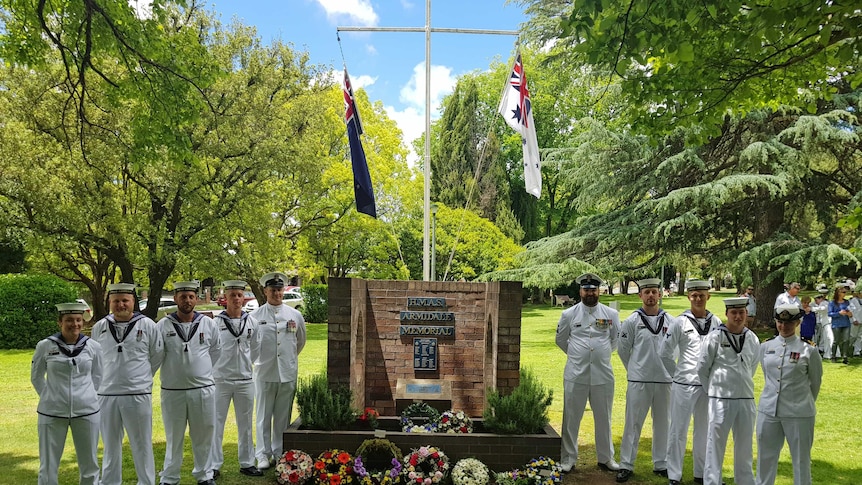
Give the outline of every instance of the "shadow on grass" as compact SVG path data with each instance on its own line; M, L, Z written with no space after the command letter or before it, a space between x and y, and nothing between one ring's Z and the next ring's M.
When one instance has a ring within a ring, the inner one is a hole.
M2 470L2 478L0 482L14 484L36 483L38 476L38 455L0 453L0 470ZM77 475L74 480L77 481Z

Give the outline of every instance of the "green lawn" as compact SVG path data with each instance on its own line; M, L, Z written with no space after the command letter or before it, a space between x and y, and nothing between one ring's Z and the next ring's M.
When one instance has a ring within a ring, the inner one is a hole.
M826 363L823 386L818 403L817 434L812 455L815 484L862 484L862 426L853 411L859 398L860 364L855 362L850 366ZM38 467L38 449L35 409L38 399L29 382L29 363L33 351L22 351L0 351L0 366L6 371L0 403L6 411L0 419L4 439L0 443L0 468L3 472L0 484L35 483ZM522 365L531 368L555 393L550 416L552 424L559 430L562 410L562 372L566 357L554 344L555 329L562 309L548 305L526 305L523 311L522 346ZM300 373L305 377L326 368L326 325L312 324L309 328L308 344L300 357ZM231 415L226 429L225 446L226 462L219 485L274 483L271 470L265 479L239 476L236 454L236 429ZM666 480L647 473L651 468L650 450L651 424L648 418L642 434L635 476L629 483L666 484ZM616 376L616 391L613 419L614 443L619 457L619 443L623 431L626 381L624 369L618 358L613 357ZM592 465L596 462L593 445L593 423L588 411L581 426L581 452L580 465ZM165 446L157 383L154 398L154 442L157 470L161 467ZM61 467L60 484L77 483L77 468L70 437ZM792 485L790 457L786 447L780 461L778 485ZM623 318L639 306L637 297L633 295L601 299L605 303L615 299L619 300ZM676 316L689 305L685 297L671 297L664 300L664 308ZM190 442L187 438L182 483L193 483L190 473L192 466ZM709 301L709 308L722 318L724 313L721 298L733 295L719 292ZM134 484L134 471L126 444L124 473L125 483ZM732 476L732 453L728 453L724 473ZM763 387L762 375L758 372L755 381L757 393ZM689 458L684 471L684 479L691 479L691 463Z

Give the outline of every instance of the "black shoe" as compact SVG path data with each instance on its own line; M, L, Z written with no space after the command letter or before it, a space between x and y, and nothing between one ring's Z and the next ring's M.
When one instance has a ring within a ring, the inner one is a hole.
M212 480L216 480L221 477L220 476L221 474L219 469L214 469L212 472Z
M633 471L628 469L620 469L616 476L616 481L617 483L621 483L625 482L629 480L633 474Z
M248 466L250 467L241 468L240 471L241 474L249 476L262 476L265 474L264 473L254 466Z
M695 484L699 484L702 485L704 482L702 477L694 477L693 480Z
M668 476L667 470L665 469L654 469L653 472L656 475L661 476L667 478Z

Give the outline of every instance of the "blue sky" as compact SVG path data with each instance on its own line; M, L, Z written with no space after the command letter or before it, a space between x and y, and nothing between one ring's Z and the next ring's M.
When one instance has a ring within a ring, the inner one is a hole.
M255 26L261 39L266 43L276 39L292 43L298 49L308 51L313 63L328 65L339 71L343 63L336 36L337 26L425 27L426 0L208 0L208 9L218 12L226 24L235 16L245 24ZM395 120L404 133L404 141L408 144L424 131L425 55L425 33L387 33L341 32L341 46L354 87L364 87L372 101L381 100L389 116ZM512 36L438 33L431 38L432 92L432 119L437 117L440 100L452 90L457 76L476 69L486 69L495 58L507 63L514 51L516 38ZM506 30L517 30L526 19L518 5L506 5L505 0L432 0L431 27Z

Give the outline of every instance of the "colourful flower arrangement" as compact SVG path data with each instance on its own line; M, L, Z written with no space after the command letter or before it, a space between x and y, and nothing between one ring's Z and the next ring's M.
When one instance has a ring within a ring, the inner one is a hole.
M297 450L287 450L279 460L275 467L276 471L276 479L279 484L293 484L300 485L304 483L307 479L311 477L314 470L314 460L308 454L303 451Z
M530 485L530 481L523 477L521 471L517 469L514 469L509 471L496 473L494 479L495 485Z
M487 485L490 477L488 467L476 458L466 458L458 461L452 469L452 481L454 485Z
M441 414L437 421L437 432L454 433L471 433L473 430L473 423L471 418L462 411L456 411L449 410Z
M359 479L360 485L395 485L401 482L400 477L402 469L401 460L403 456L400 449L391 441L384 439L370 439L364 441L357 450L354 462L354 472ZM390 468L376 469L366 468L366 465L372 462L376 459L380 460L384 456L389 459Z
M353 483L354 479L354 474L353 467L354 461L352 456L348 452L337 449L333 449L322 452L314 463L314 473L313 477L317 485L345 485Z
M552 458L542 456L532 459L529 463L525 464L521 475L528 479L533 485L552 485L560 483L562 479L562 466L555 462Z
M374 407L366 407L363 412L359 417L360 421L368 423L372 429L377 429L378 425L379 414Z
M411 485L430 485L440 483L445 477L449 469L449 459L442 451L435 447L431 446L424 446L414 450L410 454L405 456L403 460L404 465L402 469L402 475L407 483Z
M403 432L426 433L437 431L437 422L440 417L440 413L425 402L415 402L407 407L401 414L401 423ZM415 417L425 417L427 420L424 425L415 425L412 419Z

